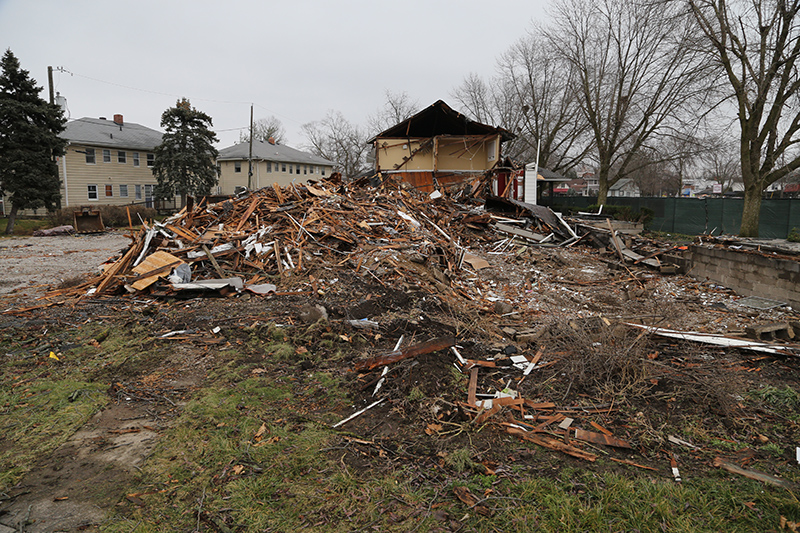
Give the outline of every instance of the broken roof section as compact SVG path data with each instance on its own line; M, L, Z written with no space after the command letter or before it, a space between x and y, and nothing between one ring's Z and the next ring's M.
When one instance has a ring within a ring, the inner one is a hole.
M375 147L375 170L380 173L396 174L405 182L425 192L430 192L437 188L459 186L492 171L502 159L501 144L514 138L514 134L506 130L474 121L449 107L444 101L440 100L407 119L380 133L368 141Z
M454 110L443 101L439 100L411 117L380 133L368 141L370 145L380 138L398 138L409 137L424 138L442 135L460 135L464 136L500 134L502 142L514 139L516 135L504 129L480 123L469 119L464 115Z

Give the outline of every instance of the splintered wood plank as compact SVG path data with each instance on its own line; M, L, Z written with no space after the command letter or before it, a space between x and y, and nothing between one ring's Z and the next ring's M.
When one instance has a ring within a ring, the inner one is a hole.
M249 218L257 208L261 200L261 197L254 195L250 204L236 227L236 231L240 231L247 222Z
M446 349L455 345L455 337L445 336L408 347L403 350L380 356L371 358L360 362L355 365L355 371L371 370L377 367L397 362L402 360L437 351Z
M133 259L141 252L143 245L142 237L145 230L142 230L137 237L137 244L131 246L124 256L110 267L106 272L103 279L100 283L97 288L96 294L99 294L106 290L119 274L125 270Z
M510 434L522 439L552 450L557 451L582 459L592 462L596 461L597 456L593 454L580 449L555 439L542 435L535 435L513 427L507 427L506 431Z
M608 457L606 458L616 462L621 463L639 468L645 469L658 472L658 469L652 467L639 464L629 460L620 459L612 457Z
M477 426L481 425L487 420L502 410L502 406L493 404L492 408L488 410L483 411L479 416L474 419L473 423Z
M555 408L555 403L551 402L535 402L531 400L525 399L524 402L525 407L536 410L551 410Z
M588 431L576 428L575 438L596 444L606 445L621 448L626 448L630 449L631 445L626 441L601 433Z
M476 405L476 401L477 381L478 377L479 369L478 367L472 367L470 370L470 376L468 392L468 401L469 405L474 406Z
M169 253L164 251L157 251L147 257L138 265L131 270L140 276L131 286L137 290L142 290L148 287L157 281L159 277L169 273L172 268L184 263L184 261Z
M282 193L280 185L276 182L273 185L273 190L279 203L280 204L286 203Z
M607 429L603 427L597 423L593 421L589 422L592 427L596 429L600 432L608 436L612 436L612 432Z
M745 477L791 490L795 489L796 485L790 481L772 476L772 475L757 471L744 469L732 463L726 461L719 457L714 458L714 466L721 468L729 472L744 476Z

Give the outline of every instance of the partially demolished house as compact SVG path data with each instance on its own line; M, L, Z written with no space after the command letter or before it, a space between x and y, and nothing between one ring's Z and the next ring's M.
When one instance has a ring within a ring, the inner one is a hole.
M502 143L514 139L514 135L507 130L473 121L449 107L444 101L440 100L408 119L380 133L367 142L374 146L376 171L382 175L396 175L405 182L425 192L432 192L435 188L456 186L484 176L488 171L497 169L502 158L501 153Z

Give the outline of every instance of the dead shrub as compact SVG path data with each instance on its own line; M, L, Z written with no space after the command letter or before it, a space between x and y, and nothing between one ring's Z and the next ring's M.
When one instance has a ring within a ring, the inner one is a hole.
M134 226L141 224L141 220L152 220L157 216L157 212L154 208L150 208L140 205L121 206L113 205L95 205L89 207L100 210L103 222L106 227L119 228L128 227L128 208L130 211L131 220ZM80 207L66 207L53 212L49 214L49 219L51 226L70 225L74 225L74 212L80 210Z
M650 378L660 381L659 388L668 391L668 396L679 402L692 402L702 410L728 417L734 416L738 408L739 399L745 388L742 378L738 372L732 372L729 365L719 358L720 354L718 350L708 351L704 346L689 342L681 342L676 345L670 345L669 349L662 351L658 359L650 362Z
M653 386L649 381L645 360L648 350L649 338L632 328L621 325L609 325L600 316L588 319L576 319L568 322L556 321L549 325L546 343L549 353L558 353L559 358L554 367L557 376L566 399L570 394L587 394L595 399L609 400L621 397L633 398L643 396Z

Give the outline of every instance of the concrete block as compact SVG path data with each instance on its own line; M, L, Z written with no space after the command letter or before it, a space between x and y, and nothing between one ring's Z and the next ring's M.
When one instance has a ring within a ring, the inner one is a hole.
M744 329L747 337L758 340L770 340L778 338L778 339L791 340L795 338L795 333L793 328L788 322L783 322L779 323L770 323L748 326Z

